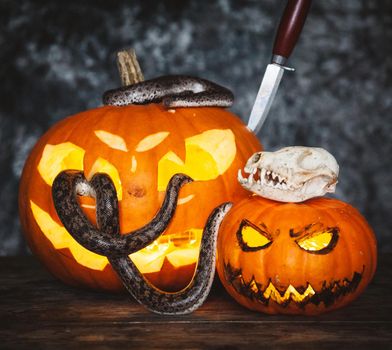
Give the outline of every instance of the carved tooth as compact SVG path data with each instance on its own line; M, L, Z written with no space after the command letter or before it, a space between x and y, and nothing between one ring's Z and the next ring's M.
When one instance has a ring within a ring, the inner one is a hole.
M253 174L250 174L248 178L249 179L247 179L249 184L252 185L254 182Z
M253 175L257 173L256 172L259 170L256 168L254 168L252 172Z
M261 170L260 177L263 178L265 177L266 173L266 169L265 168L261 168Z

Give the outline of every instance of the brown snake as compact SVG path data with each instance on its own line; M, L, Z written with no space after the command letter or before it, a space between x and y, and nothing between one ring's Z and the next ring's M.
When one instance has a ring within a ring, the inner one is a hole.
M103 96L103 101L104 105L123 106L134 104L143 104L163 102L164 106L169 108L184 107L207 107L211 106L220 107L229 107L233 104L234 96L230 90L208 80L190 76L180 75L167 75L111 90L105 92Z
M159 290L150 284L142 275L129 257L129 255L149 245L164 232L175 212L180 188L193 180L184 174L177 174L172 177L167 187L166 195L161 208L151 222L138 230L125 234L120 234L118 202L115 187L109 176L105 174L97 174L88 182L82 172L70 170L60 173L56 178L52 187L52 196L57 213L64 226L76 241L86 248L96 253L107 256L112 266L119 276L129 293L140 303L153 312L161 314L184 314L192 312L204 302L210 291L215 271L215 258L218 229L223 218L231 207L231 203L225 203L215 208L208 219L204 229L200 248L199 259L193 279L187 287L177 293L169 293ZM81 209L77 200L78 195L93 196L96 200L96 206L97 228L90 223Z

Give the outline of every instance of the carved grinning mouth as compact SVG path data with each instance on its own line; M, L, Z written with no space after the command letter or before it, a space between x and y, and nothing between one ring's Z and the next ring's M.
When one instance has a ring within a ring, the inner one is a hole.
M306 287L300 286L295 287L290 285L283 291L274 286L271 280L264 286L257 282L254 277L249 281L245 281L242 274L242 270L233 268L228 262L224 267L225 278L237 292L247 298L267 306L271 300L277 303L283 307L287 307L290 303L294 303L302 309L308 304L318 305L323 302L325 307L329 307L339 298L356 290L361 281L365 267L364 266L362 272L354 272L351 279L346 278L342 280L337 280L330 283L324 281L321 291L317 291L308 283Z
M262 168L245 168L242 172L241 168L238 172L238 179L240 183L245 185L252 186L253 184L264 185L275 188L284 189L289 189L290 187L289 183L287 178L273 171Z

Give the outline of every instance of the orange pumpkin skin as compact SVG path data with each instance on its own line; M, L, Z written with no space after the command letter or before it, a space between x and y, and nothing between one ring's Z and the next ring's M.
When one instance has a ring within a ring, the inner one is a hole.
M314 315L340 308L357 298L364 290L374 275L377 261L377 252L375 235L366 221L355 208L339 200L324 198L312 199L302 203L280 203L257 196L253 196L236 203L222 222L218 239L218 247L217 270L221 281L228 292L237 302L250 309L270 314L293 314ZM263 243L269 241L262 249L251 251L244 251L243 239L251 240L254 231L249 230L246 237L244 231L239 229L244 219L253 224L256 229L262 231L269 239L262 238ZM338 233L338 238L325 250L318 254L301 248L296 240L308 249L303 242L322 237L319 232L330 232L323 237L327 237L332 232ZM296 288L301 299L295 300L293 289L288 290L290 285ZM309 284L315 293L311 292Z
M143 226L151 220L162 204L166 185L171 173L185 172L196 180L182 188L176 213L164 235L180 235L195 230L200 233L212 209L226 200L236 201L248 194L234 180L238 170L250 155L262 148L257 139L234 114L221 108L180 108L170 111L157 104L140 106L134 105L123 107L106 106L86 111L67 118L54 125L36 144L25 164L20 184L19 199L19 208L22 227L31 250L55 276L70 284L112 291L124 290L121 283L104 257L98 256L80 247L64 229L55 211L51 195L51 184L57 173L70 167L82 170L88 179L95 172L105 172L108 168L117 173L115 181L116 188L122 192L119 202L121 233L129 232ZM160 289L171 291L181 289L189 283L193 275L196 261L187 262L186 250L182 250L182 263L176 263L176 258L160 258L155 250L161 268L146 268L145 276ZM82 208L91 221L95 221L95 202L90 198L82 197ZM177 241L173 239L168 246L175 251ZM216 150L221 143L228 151ZM211 142L219 142L211 146Z

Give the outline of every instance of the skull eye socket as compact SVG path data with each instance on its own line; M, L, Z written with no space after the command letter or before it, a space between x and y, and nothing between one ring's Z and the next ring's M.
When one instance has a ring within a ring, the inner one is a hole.
M272 244L272 239L268 232L257 226L253 224L249 221L244 219L241 223L239 228L237 232L237 238L240 246L243 251L247 252L251 252L260 250L266 248Z
M252 156L252 160L251 158L252 163L257 163L261 158L261 153L256 153Z
M335 247L338 240L338 228L334 227L335 228L329 228L323 231L313 233L309 236L304 237L296 240L296 242L301 249L305 250L310 253L317 254L326 254L330 252Z

